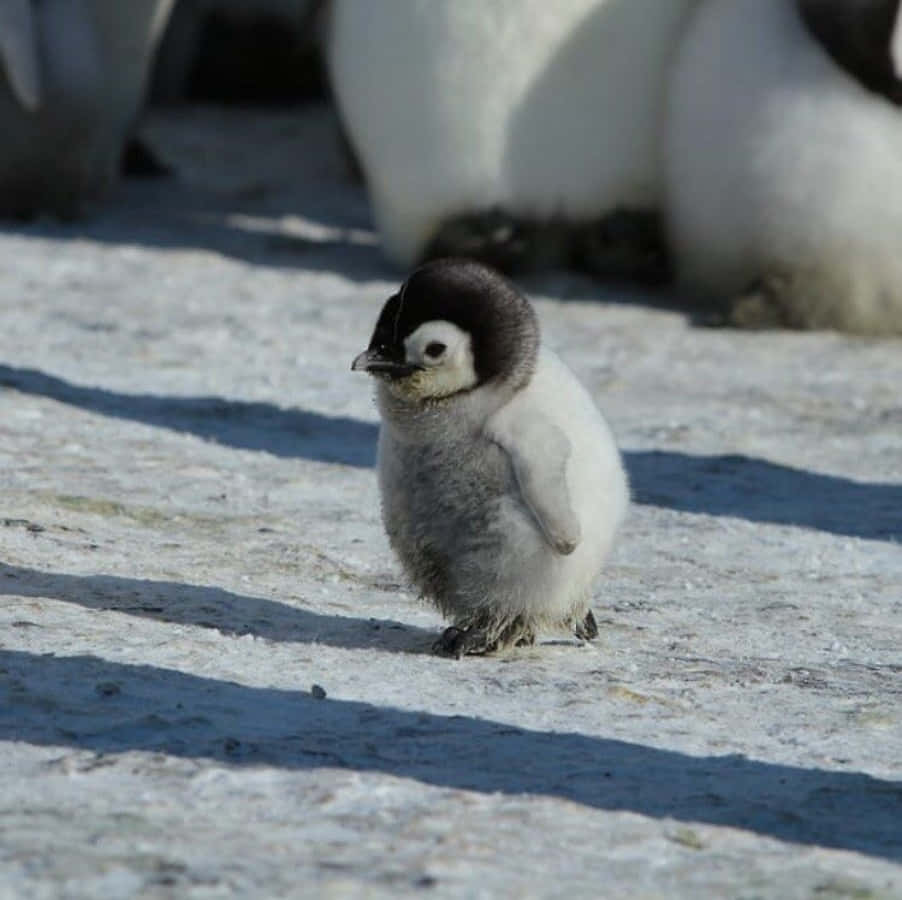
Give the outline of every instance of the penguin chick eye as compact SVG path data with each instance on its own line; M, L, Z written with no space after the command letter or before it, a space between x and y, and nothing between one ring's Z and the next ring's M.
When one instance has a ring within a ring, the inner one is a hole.
M442 355L447 348L445 344L437 341L429 343L425 348L425 355L433 359L436 359Z

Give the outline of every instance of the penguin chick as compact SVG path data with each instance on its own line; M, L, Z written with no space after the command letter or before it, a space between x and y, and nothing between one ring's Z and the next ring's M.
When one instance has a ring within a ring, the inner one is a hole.
M443 259L419 267L384 305L368 348L351 365L374 376L381 421L378 461L383 520L390 542L410 580L453 622L433 647L436 652L460 657L533 642L542 627L568 627L585 640L598 635L589 603L591 587L604 562L629 503L626 476L610 430L585 389L554 354L540 345L539 327L532 307L513 285L489 267L469 260Z

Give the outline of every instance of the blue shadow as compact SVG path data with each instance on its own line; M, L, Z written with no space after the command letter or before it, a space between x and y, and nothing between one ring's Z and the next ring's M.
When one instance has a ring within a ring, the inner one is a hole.
M24 393L41 396L91 412L197 436L216 443L242 450L264 451L279 457L303 458L360 467L371 467L374 463L378 427L374 424L347 417L334 417L298 409L284 408L269 403L228 400L217 397L177 397L146 394L125 394L100 388L80 386L37 370L0 365L0 386L10 387Z
M698 456L676 451L626 451L625 459L632 483L635 502L684 512L740 518L756 522L803 527L845 536L896 542L902 541L902 484L858 481L849 478L822 474L737 454Z
M183 757L214 759L237 766L268 765L288 769L344 768L416 779L426 784L482 792L559 797L591 808L738 828L780 840L858 852L897 861L902 860L902 784L861 774L762 762L735 755L698 757L630 742L571 733L533 731L490 720L405 711L358 702L316 699L305 691L250 687L152 666L119 664L91 656L60 657L0 650L0 740L76 748L101 754L148 751Z
M377 649L382 651L420 653L428 652L438 633L392 620L366 619L316 613L303 608L255 596L238 594L216 587L105 575L76 575L45 572L0 563L0 596L39 597L75 604L88 609L112 611L174 624L211 628L231 636L249 635L278 642L319 644L354 649ZM34 627L40 623L27 622L21 627Z
M902 484L857 481L839 476L826 475L742 455L699 456L675 451L624 451L635 502L684 512L736 517L757 522L804 527L850 537L902 542ZM80 386L36 370L0 365L0 385L102 414L190 434L233 448L262 451L281 457L297 457L361 467L374 465L378 425L349 417L336 417L259 402L236 401L217 397L173 397L145 394L131 395L98 388Z

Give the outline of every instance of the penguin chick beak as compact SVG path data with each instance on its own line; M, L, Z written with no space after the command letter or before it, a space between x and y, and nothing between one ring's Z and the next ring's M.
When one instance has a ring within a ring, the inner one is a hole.
M383 355L377 350L371 348L359 354L352 362L351 371L364 371L370 374L384 376L392 379L405 377L423 368L403 361L394 360Z

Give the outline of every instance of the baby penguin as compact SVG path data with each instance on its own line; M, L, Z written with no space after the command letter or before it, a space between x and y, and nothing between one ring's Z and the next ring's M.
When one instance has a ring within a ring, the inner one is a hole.
M529 302L508 280L484 265L464 259L441 259L419 267L384 305L367 350L354 359L351 368L375 375L381 420L378 459L383 521L391 544L411 580L453 623L435 644L434 651L456 657L533 643L540 627L566 627L585 640L599 633L589 603L592 583L600 571L628 505L628 487L621 459L607 424L576 377L552 352L541 346L537 319Z

